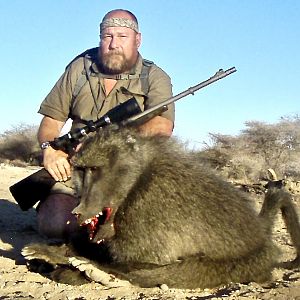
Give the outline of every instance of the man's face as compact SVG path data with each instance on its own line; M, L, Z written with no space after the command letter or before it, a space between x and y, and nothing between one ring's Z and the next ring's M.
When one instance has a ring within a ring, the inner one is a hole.
M101 32L100 48L99 48L102 66L105 72L109 74L119 74L128 71L133 67L136 62L138 55L138 48L140 45L141 39L141 35L133 30L129 28L125 27L108 27Z

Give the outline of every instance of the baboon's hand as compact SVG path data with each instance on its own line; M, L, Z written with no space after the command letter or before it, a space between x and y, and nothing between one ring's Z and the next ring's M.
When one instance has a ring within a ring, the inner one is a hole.
M91 280L102 284L103 285L107 287L120 287L131 286L130 282L125 280L121 280L117 278L111 274L107 273L100 269L94 264L89 260L81 257L71 257L70 259L69 257L69 262L72 266L85 273L85 276Z
M65 245L64 244L59 246L57 245L51 245L40 243L35 243L27 246L23 248L21 253L27 261L33 260L37 260L44 261L53 265L54 266L59 265L68 264L68 259L66 253L70 252L69 248Z

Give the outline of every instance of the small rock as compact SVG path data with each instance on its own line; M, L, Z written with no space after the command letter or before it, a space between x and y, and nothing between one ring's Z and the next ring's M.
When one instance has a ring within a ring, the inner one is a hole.
M169 290L169 288L166 284L162 284L161 286L160 284L160 289L164 291L165 291Z

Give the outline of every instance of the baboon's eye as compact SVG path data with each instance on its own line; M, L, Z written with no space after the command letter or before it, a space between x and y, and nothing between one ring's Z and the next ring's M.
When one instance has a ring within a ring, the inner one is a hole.
M74 171L79 172L84 172L84 168L82 167L76 167L78 166L74 167Z
M92 171L96 171L102 168L99 166L93 166L88 168Z

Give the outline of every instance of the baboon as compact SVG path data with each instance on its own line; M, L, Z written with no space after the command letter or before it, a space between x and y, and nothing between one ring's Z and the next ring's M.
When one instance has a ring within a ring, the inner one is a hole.
M298 217L290 195L285 190L272 188L267 192L260 214L256 213L249 198L245 194L218 176L174 138L142 136L132 129L120 128L105 128L83 145L72 161L80 202L74 212L78 217L82 230L87 230L88 238L82 233L75 235L70 246L77 255L89 256L90 251L93 261L99 263L97 267L142 287L151 287L166 283L169 287L186 288L203 288L214 287L232 282L262 282L271 279L271 272L278 262L279 251L272 240L271 233L275 216L280 209L297 252L297 258L290 263L290 267L300 266L300 227ZM59 247L46 248L38 245L28 247L24 253L30 253L33 259L39 251L54 264L68 263L64 250L59 254Z

